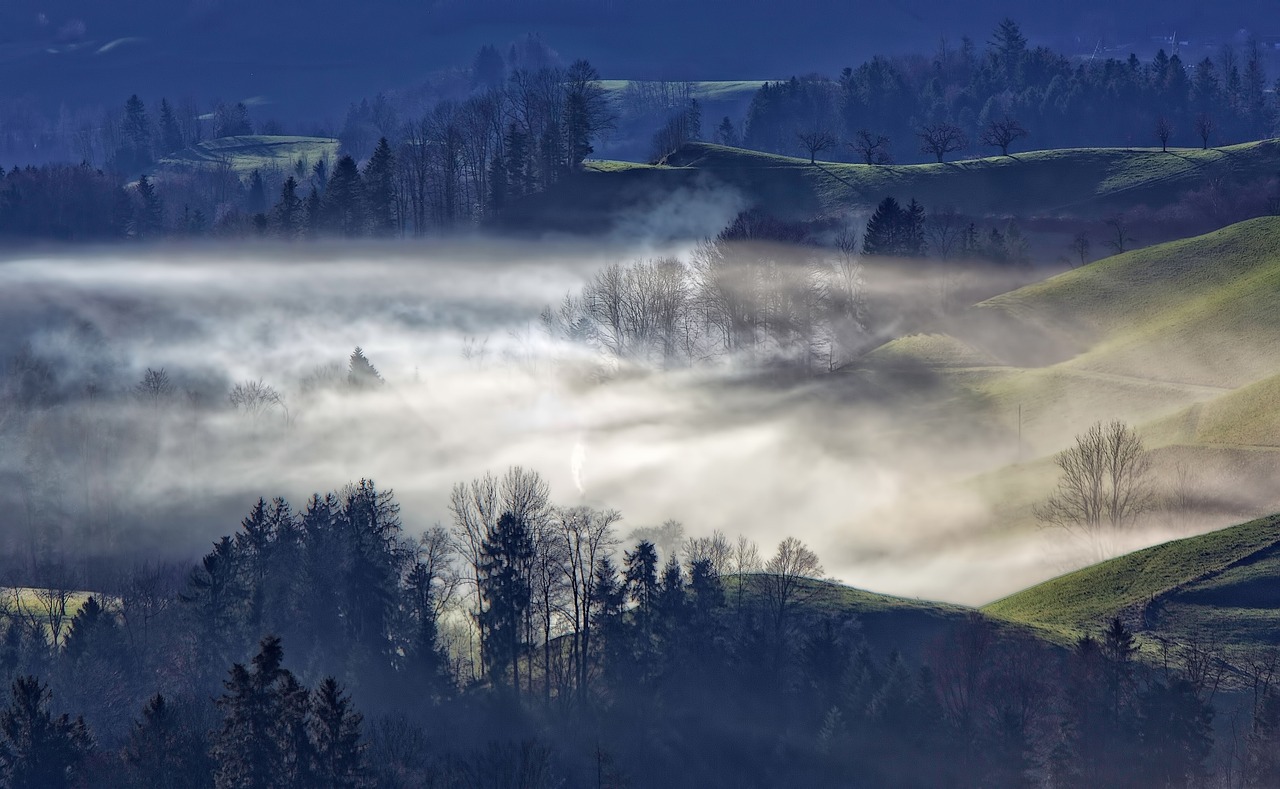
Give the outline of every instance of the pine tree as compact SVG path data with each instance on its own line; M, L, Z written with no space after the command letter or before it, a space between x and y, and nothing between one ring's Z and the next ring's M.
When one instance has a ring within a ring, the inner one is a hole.
M151 238L162 234L163 228L163 205L154 186L147 175L143 174L139 179L136 189L140 202L134 224L136 236L140 238Z
M127 172L132 172L149 166L152 161L152 136L151 123L142 100L136 94L131 96L125 104L124 115L121 128L122 146L116 157L117 167Z
M93 654L105 657L110 656L118 646L117 637L117 626L113 617L102 608L95 597L90 595L73 618L63 641L63 655L73 663Z
M323 201L317 188L313 186L305 202L304 211L304 217L305 223L302 231L305 235L313 237L320 233L323 225Z
M506 154L506 184L509 196L516 199L532 192L530 165L529 136L513 122L508 128L504 142Z
M906 257L920 258L925 256L927 248L925 236L925 209L913 198L901 218L902 222L900 246L900 254Z
M395 157L386 138L382 136L364 170L363 177L365 204L368 214L370 232L374 237L386 238L394 235L396 227L395 182Z
M124 761L130 785L139 789L162 787L166 789L207 789L211 787L214 764L210 755L205 734L198 721L190 721L190 715L174 707L164 696L157 694L148 701L143 710L141 720L134 723L124 750Z
M867 224L863 241L863 253L869 256L890 256L900 253L899 233L903 220L903 209L894 197L886 197L878 206Z
M252 215L265 213L267 206L267 199L265 185L260 171L256 167L251 173L249 187L246 200L246 210Z
M299 236L304 224L303 202L298 196L297 192L298 184L295 178L290 175L283 184L280 200L273 209L272 224L275 229L276 234L285 239L293 239Z
M503 513L495 525L488 529L480 550L480 592L484 605L481 616L485 640L482 645L494 682L502 682L506 671L510 670L513 690L518 694L520 687L519 659L523 651L525 615L531 603L532 593L528 567L534 553L534 546L528 522L510 513Z
M11 687L8 707L0 712L0 784L8 789L58 789L78 785L83 764L92 747L92 741L83 719L70 720L65 714L55 718L49 710L50 695L46 686L33 676L16 678Z
M361 784L363 753L360 729L362 716L353 710L351 703L334 678L329 677L322 681L313 696L310 729L313 752L315 785L340 789L353 789Z
M180 150L185 146L181 127L169 102L162 98L159 111L160 139L160 147L163 154L171 154Z
M347 382L352 389L363 390L376 389L385 383L377 369L367 357L360 346L356 346L349 359Z
M338 162L328 180L324 192L324 218L325 230L337 233L348 238L358 237L364 234L365 226L365 210L360 173L352 156L343 156Z
M742 143L735 127L729 116L724 116L716 129L714 141L718 144L731 147L737 147Z
M268 636L261 641L259 653L252 660L251 669L237 662L224 683L226 691L217 702L224 715L222 727L216 737L213 750L216 761L215 786L219 789L271 789L288 784L295 755L288 750L286 705L283 691L295 683L291 673L282 668L283 651L279 637Z

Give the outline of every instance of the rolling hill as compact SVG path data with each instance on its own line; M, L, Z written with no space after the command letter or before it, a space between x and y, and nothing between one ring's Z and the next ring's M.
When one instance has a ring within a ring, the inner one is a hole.
M1034 507L1050 493L1058 476L1052 457L1093 422L1119 419L1136 426L1152 453L1155 489L1162 498L1183 497L1180 512L1155 511L1130 545L1237 523L1280 510L1280 318L1274 303L1280 288L1280 218L1270 217L1244 222L1210 234L1119 255L983 301L925 333L890 341L847 370L851 376L927 378L934 386L933 420L985 429L988 464L928 495L960 494L983 503L981 515L964 526L973 533L1015 536L1036 534Z
M251 135L227 137L203 141L162 159L159 163L162 168L178 171L206 169L228 166L237 174L243 176L255 169L266 170L276 168L288 172L301 160L309 168L320 160L334 161L337 157L340 141L331 138L315 137Z
M1022 405L1028 448L1034 456L1056 450L1079 426L1101 418L1120 418L1139 423L1170 418L1184 425L1190 414L1176 414L1201 403L1202 435L1178 438L1193 442L1246 444L1229 423L1234 418L1267 419L1270 412L1258 405L1260 396L1275 397L1278 383L1260 384L1280 372L1280 313L1274 309L1274 295L1280 288L1280 218L1268 217L1244 222L1206 235L1115 256L984 301L936 327L933 334L901 337L872 352L864 364L872 368L924 367L948 378L954 385L976 394L989 410L1005 413ZM1259 388L1232 393L1256 383Z
M615 226L637 213L659 210L665 201L682 192L724 190L740 194L744 202L783 218L804 219L866 210L888 196L918 200L931 210L954 206L969 216L1014 217L1070 217L1095 221L1137 206L1164 207L1213 180L1228 189L1280 169L1280 139L1213 149L1074 149L1038 151L936 164L876 166L817 162L703 143L690 143L669 155L659 168L600 161L537 198L522 202L509 211L503 224L516 229L580 230L584 228Z
M1063 641L1099 631L1112 616L1121 615L1138 634L1182 640L1214 641L1230 650L1280 643L1280 516L1273 516L1210 533L1162 544L1064 575L984 606L980 611L994 618L1035 627L1052 639Z

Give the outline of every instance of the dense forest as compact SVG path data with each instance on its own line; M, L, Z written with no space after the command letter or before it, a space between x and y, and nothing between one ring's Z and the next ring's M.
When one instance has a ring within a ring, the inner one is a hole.
M499 225L504 208L546 190L580 170L609 134L651 133L650 154L658 161L688 141L702 139L773 152L875 164L941 160L961 155L1010 153L1026 147L1218 145L1270 136L1276 128L1277 108L1259 43L1190 64L1161 52L1152 61L1069 58L1043 47L1032 48L1015 22L1005 21L984 48L965 38L958 46L942 45L933 57L877 57L832 79L813 75L763 85L741 118L704 119L693 83L633 82L613 94L605 90L596 69L583 59L561 68L558 55L532 36L506 50L484 46L466 71L450 75L425 94L377 95L352 105L339 128L324 130L342 143L339 156L239 171L229 161L208 168L161 165L162 158L202 139L286 131L275 121L255 123L244 103L219 102L207 113L191 101L147 103L133 95L116 111L65 116L55 124L15 112L1 130L6 147L56 150L83 163L17 167L0 173L0 235L10 239L73 241L213 235L222 237L415 236ZM1258 189L1244 194L1204 196L1235 220L1263 213L1270 174L1259 173ZM970 247L990 244L991 226Z
M1104 58L1071 59L1046 47L1031 47L1016 22L1006 19L983 46L966 37L953 47L944 40L933 57L877 57L832 79L815 74L767 84L753 98L740 139L745 147L785 154L808 153L801 135L827 134L826 158L871 163L931 161L950 153L1001 155L1014 143L1038 149L1109 146L1209 146L1263 138L1275 134L1278 107L1261 46L1255 39L1241 50L1225 44L1218 55L1189 62L1161 50L1152 60ZM939 151L937 136L946 129L955 129L944 151ZM729 125L720 141L735 142Z
M718 532L691 538L677 521L628 529L621 513L602 504L560 503L540 473L519 466L454 484L440 513L403 513L395 495L366 479L293 505L282 498L261 499L196 562L139 558L128 498L134 461L180 435L198 452L221 431L247 430L254 442L281 440L307 399L289 400L263 381L238 382L222 400L236 423L220 423L218 405L156 368L123 393L105 365L75 377L26 348L9 364L0 427L22 471L9 468L17 517L30 526L4 535L5 616L0 636L0 787L574 787L848 785L1125 786L1271 785L1277 778L1280 706L1276 651L1225 655L1210 641L1139 642L1126 619L1072 644L1045 640L1031 631L956 608L933 620L902 611L879 619L854 613L812 549L789 536L770 549ZM616 359L670 366L692 363L661 310L669 271L659 262L605 270L583 289L577 339ZM760 302L711 275L698 296L672 306L678 326L710 325L698 348L812 363L792 296L808 289L780 279ZM319 370L302 385L344 405L394 388L359 347L344 367ZM814 321L857 318L856 305L835 300ZM104 365L109 357L89 326L75 334ZM114 544L115 553L84 554Z
M1216 776L1237 785L1273 786L1280 697L1261 654L1252 692L1227 694L1222 659L1203 644L1166 645L1161 662L1140 657L1136 640L1123 621L1061 649L973 614L929 635L870 636L840 606L815 554L791 537L763 557L753 543L721 536L684 540L678 523L633 533L624 547L615 511L555 505L538 473L516 468L454 486L448 526L408 535L393 495L366 481L312 498L296 510L283 500L258 501L241 523L192 568L141 566L120 575L117 584L80 602L63 586L13 601L0 643L0 666L9 687L0 716L0 783L6 786L345 787L777 786L781 785L1192 786ZM1240 724L1233 734L1214 734L1215 701Z

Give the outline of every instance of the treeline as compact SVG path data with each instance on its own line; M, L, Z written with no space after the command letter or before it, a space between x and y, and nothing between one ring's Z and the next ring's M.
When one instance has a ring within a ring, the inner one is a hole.
M900 642L871 636L824 575L819 558L798 540L785 538L766 561L752 542L719 535L686 540L678 523L634 531L624 550L617 511L555 504L537 473L516 467L454 486L447 526L407 535L394 496L366 481L311 499L298 511L281 499L257 502L237 529L185 574L148 566L128 573L75 608L68 586L10 595L0 645L0 677L10 689L0 713L0 786L174 787L447 786L474 787L785 785L1144 787L1196 786L1224 776L1235 785L1270 786L1279 776L1273 756L1280 734L1274 653L1229 667L1223 656L1199 643L1163 644L1159 662L1140 657L1137 638L1121 620L1063 650L976 615L895 631ZM1232 741L1215 750L1214 720L1230 671L1243 671L1255 685Z
M1241 51L1227 44L1218 56L1189 63L1160 51L1151 62L1110 58L1072 59L1042 47L1031 48L1014 20L1005 20L984 47L966 37L954 48L944 41L933 57L877 57L834 78L812 75L764 85L751 102L741 139L745 147L784 154L824 152L826 158L875 164L940 160L958 151L1005 153L1024 138L1037 149L1072 147L1177 145L1200 147L1258 139L1275 134L1279 106L1265 69L1261 46L1255 41ZM716 140L732 144L735 132L730 124Z
M295 238L305 236L382 237L426 234L471 226L523 197L545 189L579 168L614 117L593 66L580 60L563 69L547 65L536 70L516 69L496 87L480 89L464 101L442 100L420 117L404 122L385 105L365 103L346 127L364 129L358 118L368 113L385 132L362 165L350 151L334 162L297 160L290 169L255 170L242 177L227 162L217 167L148 175L159 151L191 141L162 100L158 128L137 95L128 101L106 170L52 166L19 170L21 177L6 179L0 199L0 231L14 237L66 240L202 236ZM252 131L246 111L238 106L218 129L226 135ZM121 192L111 187L112 175L144 173ZM347 147L360 141L351 131Z

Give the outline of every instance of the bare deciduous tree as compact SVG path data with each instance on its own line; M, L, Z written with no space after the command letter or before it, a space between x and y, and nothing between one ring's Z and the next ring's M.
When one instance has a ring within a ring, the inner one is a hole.
M236 384L229 394L229 401L233 408L256 420L273 409L279 409L283 414L287 423L288 419L288 410L285 405L283 396L273 387L265 384L260 379L256 381L251 380Z
M1076 234L1071 243L1070 248L1075 257L1079 260L1079 265L1082 266L1086 264L1091 247L1091 243L1088 234L1082 230Z
M819 596L827 588L820 582L824 571L816 554L796 538L788 537L780 543L774 556L770 558L756 578L762 601L776 638L781 640L788 626L792 611Z
M1007 156L1011 145L1021 139L1028 137L1030 133L1015 119L1006 117L1001 119L990 119L980 133L980 143L985 146L999 148L1002 155Z
M1075 445L1059 453L1055 461L1061 472L1058 486L1049 499L1035 509L1036 518L1043 524L1061 528L1084 540L1099 559L1109 556L1114 547L1115 538L1153 505L1153 492L1150 480L1150 460L1142 441L1134 430L1122 422L1114 421L1107 424L1097 423L1087 431L1076 436Z
M1160 142L1162 147L1162 151L1168 152L1168 144L1173 130L1172 125L1168 118L1162 115L1157 118L1154 131L1157 138Z
M1196 117L1195 124L1195 133L1199 136L1202 141L1202 148L1207 151L1211 139L1216 129L1215 123L1212 117L1207 113L1201 113Z
M568 587L567 613L571 630L571 668L578 694L584 698L590 679L591 632L592 624L591 601L595 594L595 570L599 561L610 554L616 543L614 526L622 517L616 510L597 510L587 507L575 507L557 510L553 517L553 528L557 530L565 548L563 572L567 579Z
M1111 233L1111 237L1106 242L1115 254L1121 254L1129 250L1136 241L1133 237L1129 235L1127 223L1123 216L1114 216L1105 221Z
M941 210L933 212L928 218L925 225L925 232L929 249L937 253L941 259L948 260L963 241L967 224L957 211L952 206Z
M684 557L687 565L691 566L697 562L703 560L708 561L716 574L722 577L731 573L734 567L733 562L734 548L722 532L716 529L709 537L693 538L687 541L683 548Z
M889 152L890 139L883 135L872 135L867 129L860 129L857 133L854 141L847 144L858 154L866 165L883 165L892 163L892 158Z
M816 164L816 158L817 154L828 150L836 145L837 140L834 134L828 129L816 127L810 129L797 131L796 136L801 146L810 155L810 164Z
M140 401L154 408L157 408L169 401L177 389L169 378L164 368L157 370L148 367L143 378L134 388L135 397Z
M947 123L925 125L917 135L921 142L921 152L935 156L938 163L942 163L948 154L963 150L967 145L967 140L961 128L953 124Z

